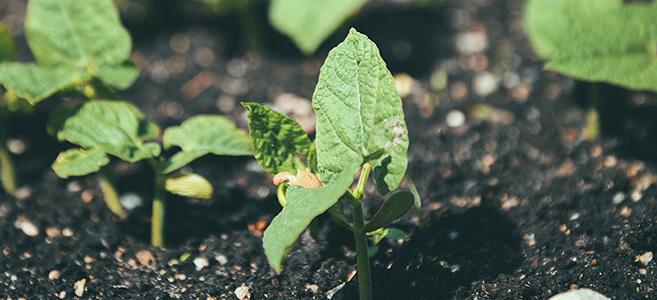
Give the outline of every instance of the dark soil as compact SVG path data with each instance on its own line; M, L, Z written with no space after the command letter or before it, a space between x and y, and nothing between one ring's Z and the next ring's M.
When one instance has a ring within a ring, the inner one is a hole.
M375 41L393 73L409 73L415 80L414 88L404 100L411 143L408 170L422 197L422 227L411 213L394 225L410 233L408 240L384 241L372 262L375 299L543 299L574 288L591 288L613 299L656 299L655 261L642 260L657 250L657 177L656 173L657 107L653 94L631 92L601 84L593 86L545 72L528 45L521 26L523 0L448 0L425 6L398 1L372 1L349 23ZM167 218L167 248L149 247L151 176L145 164L111 163L121 194L135 193L144 202L121 220L105 207L95 175L61 181L48 167L59 151L67 147L45 134L47 111L71 99L44 100L33 115L13 117L6 125L13 142L26 147L15 156L22 187L17 198L0 193L0 299L35 299L76 298L74 287L84 285L83 299L236 299L235 291L248 289L251 299L357 299L356 262L352 235L323 215L317 240L304 233L278 276L267 265L256 222L270 220L280 210L268 175L250 158L204 157L189 167L211 179L217 193L209 202L170 197ZM142 69L142 77L121 96L139 106L148 118L165 127L200 113L224 114L246 129L246 117L238 101L272 103L283 92L310 99L322 61L328 50L343 38L348 27L341 29L311 58L302 57L289 41L265 25L264 2L257 5L266 51L259 54L247 51L247 43L235 17L212 17L190 1L137 1L123 9L124 21L134 36L134 59ZM10 23L18 37L21 61L30 59L22 34L25 1L13 0L0 2L0 18ZM594 88L601 97L602 136L595 142L585 141L585 107ZM454 45L460 34L483 32L489 45L475 54L465 54ZM481 97L473 89L484 70L502 78L497 90ZM450 76L447 91L431 91L429 78L438 67ZM466 113L464 125L448 127L446 120L452 110ZM370 215L382 199L372 191L366 197ZM34 236L27 235L32 224L38 230Z

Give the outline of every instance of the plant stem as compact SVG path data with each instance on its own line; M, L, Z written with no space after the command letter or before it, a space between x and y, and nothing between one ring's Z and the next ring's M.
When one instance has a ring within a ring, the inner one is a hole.
M0 101L0 180L5 191L10 194L15 195L17 188L16 173L14 165L11 159L11 157L6 145L7 145L7 141L4 122L5 120L4 115L4 106Z
M152 217L151 240L151 246L162 247L164 246L164 223L166 207L166 192L164 186L164 177L159 174L155 174L155 180L154 195L152 207Z
M354 192L348 191L345 193L345 197L352 206L353 222L352 231L355 239L357 258L357 267L359 286L360 300L372 300L372 291L370 265L369 260L367 240L366 234L360 232L364 226L364 218L362 204L366 184L372 168L371 164L368 162L363 166L357 187Z
M119 196L117 191L110 177L109 171L107 170L107 166L100 169L99 175L99 179L101 190L103 194L104 200L107 206L115 215L120 216L124 216L124 210L120 202Z
M353 232L356 246L357 260L357 270L359 285L360 300L372 300L372 291L370 267L367 242L367 238L365 234L360 232L364 225L364 220L362 207L362 203L358 203L357 205L352 205L353 215Z
M595 140L599 137L600 129L599 109L598 88L598 84L592 83L589 90L589 107L586 114L586 136L587 140L591 141Z

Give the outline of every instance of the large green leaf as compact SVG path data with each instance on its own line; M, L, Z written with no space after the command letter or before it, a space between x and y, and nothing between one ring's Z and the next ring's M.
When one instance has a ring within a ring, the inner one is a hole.
M621 9L612 11L584 21L571 32L563 45L550 62L546 63L546 68L583 80L607 82L624 86L632 89L657 91L657 4L640 4L636 3L626 5Z
M414 195L408 191L399 191L387 198L375 214L364 226L360 232L363 233L374 231L387 225L406 214L412 207L414 203Z
M83 69L106 82L120 88L124 88L130 85L136 78L136 69L127 62L131 48L131 40L128 32L121 24L117 10L112 0L29 0L28 5L28 12L25 24L26 39L37 62L46 66L68 65Z
M243 103L241 104L249 110L249 123L250 135L253 146L255 157L261 166L269 173L273 175L286 171L295 174L297 170L306 168L298 155L307 157L312 143L307 135L302 128L299 123L285 115L277 112L267 107L254 103Z
M132 162L148 158L159 156L161 147L156 143L146 142L156 136L157 128L153 123L144 120L142 113L132 104L121 101L98 100L86 102L73 114L66 120L57 135L58 139L67 141L81 146L86 149L97 148L105 153L118 157L125 161Z
M349 16L353 14L365 4L368 0L271 0L269 10L269 18L271 23L276 29L290 37L301 51L306 54L310 54L314 53L324 40L330 36Z
M165 174L176 170L186 165L192 161L204 155L211 153L217 155L232 155L237 156L253 154L251 143L245 132L236 128L232 122L221 116L205 115L201 115L188 119L179 126L170 127L165 130L163 138L163 145L167 150L173 146L179 146L182 150L174 155L164 163L162 172Z
M75 148L60 153L52 165L52 168L59 177L64 178L72 176L81 176L99 171L101 167L109 163L109 157L101 150L97 148L85 149Z
M10 31L9 27L4 23L0 23L0 62L12 61L15 57L16 47L15 43Z
M0 84L4 85L6 89L13 91L20 97L25 99L34 104L48 97L66 87L72 85L74 81L82 79L83 74L69 67L44 67L36 64L30 63L25 64L24 63L4 63L0 64Z
M553 56L560 48L572 30L578 26L579 22L592 18L596 18L603 13L619 9L622 5L622 1L618 0L531 0L527 2L524 19L525 29L534 49L538 55L544 58Z
M319 81L313 96L313 107L317 114L316 137L317 165L321 182L331 182L335 174L356 172L346 168L359 167L366 158L382 150L383 155L375 155L372 164L381 176L376 177L379 191L384 193L397 187L403 178L407 164L407 149L409 144L401 100L395 89L393 78L380 55L376 45L365 36L352 29L345 40L330 52L320 72Z
M281 272L283 262L287 256L298 237L313 219L333 206L348 189L353 181L356 172L345 172L338 175L335 180L319 188L311 189L306 189L299 186L290 186L287 191L287 202L283 209L272 221L264 233L263 244L268 261L277 273Z

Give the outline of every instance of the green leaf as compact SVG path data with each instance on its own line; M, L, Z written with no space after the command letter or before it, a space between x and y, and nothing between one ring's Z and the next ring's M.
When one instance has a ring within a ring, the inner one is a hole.
M408 234L401 230L396 228L386 228L384 231L383 238L398 239L404 239L408 238Z
M4 85L7 90L14 91L19 97L24 98L32 104L35 104L44 99L52 95L56 92L66 87L72 85L76 80L82 80L83 74L68 67L45 67L31 63L24 64L22 63L4 63L0 65L0 84Z
M168 127L165 131L163 137L163 145L167 150L173 146L179 146L182 150L164 162L162 172L166 174L176 170L186 165L196 159L207 154L240 156L253 154L251 143L245 132L236 128L232 122L225 118L220 116L206 115L200 115L188 119L179 126Z
M340 225L350 230L352 230L353 227L347 219L344 213L344 207L342 202L338 200L334 205L330 207L328 211L333 219Z
M182 196L203 199L208 199L212 197L213 189L209 181L202 176L197 174L175 174L177 175L169 176L165 181L165 189L170 192Z
M298 237L314 218L327 210L337 202L352 184L356 172L345 172L338 175L335 180L319 188L311 189L307 189L297 186L290 186L287 191L287 202L283 209L272 221L264 233L263 244L268 261L277 273L281 272L283 262L287 256ZM348 167L348 169L359 169L356 167Z
M79 109L66 120L57 135L58 139L68 141L88 149L97 148L108 154L118 157L129 162L134 162L144 159L159 156L161 147L156 143L145 142L154 137L155 125L143 119L143 115L136 107L129 103L121 101L98 100L84 103Z
M526 32L536 53L543 58L551 57L558 51L572 30L577 27L581 21L596 18L603 13L620 9L623 1L615 0L529 0L526 5L524 21Z
M393 78L380 55L376 45L365 36L352 29L345 40L330 52L320 72L319 81L313 96L313 107L317 114L316 137L317 163L321 182L330 182L334 175L346 171L353 174L356 170L347 170L345 167L360 166L366 158L383 149L382 155L371 162L374 168L380 167L384 160L390 160L382 171L383 175L376 179L378 184L383 184L391 190L397 187L403 178L407 164L407 149L409 144L401 100L395 89Z
M7 24L0 22L0 62L4 62L11 61L14 59L16 52L16 47L15 42L12 36L9 28Z
M368 0L315 0L311 1L305 0L271 0L269 10L269 19L271 23L277 30L290 37L304 54L309 55L315 52L322 42L327 38L353 14L361 8Z
M125 66L132 46L129 33L121 24L117 10L112 0L30 0L28 4L25 31L27 41L34 56L38 63L46 66L67 65L82 69L119 88L124 88L130 85L136 78L137 73Z
M60 153L54 162L51 167L60 178L67 178L71 176L81 176L96 172L100 170L100 168L109 163L109 157L101 150L97 148L86 149L74 148Z
M259 164L269 173L273 175L286 171L293 173L300 169L306 169L306 167L297 155L307 156L312 143L307 135L303 130L299 123L285 115L275 111L267 107L254 103L242 103L243 106L248 109L250 122L249 123L250 135L253 146L255 157Z
M551 61L546 64L546 68L578 79L590 81L601 81L624 86L631 89L657 91L657 4L634 3L626 5L621 9L599 15L595 18L589 18L584 21L569 34L568 39L562 46Z
M388 198L387 198L379 209L372 218L362 227L361 233L371 232L383 227L407 213L414 204L414 195L408 191L400 191L393 194Z

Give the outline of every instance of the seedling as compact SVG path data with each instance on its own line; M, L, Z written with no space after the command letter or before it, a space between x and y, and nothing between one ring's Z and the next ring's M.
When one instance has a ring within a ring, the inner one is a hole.
M657 2L625 3L615 0L532 0L527 3L525 15L525 25L528 36L536 53L547 61L545 68L581 80L595 82L605 82L631 89L657 91ZM590 104L591 108L587 114L588 131L596 135L599 126L597 112L598 101L597 94L593 86Z
M206 199L212 196L212 186L205 178L197 174L185 174L176 171L205 154L226 155L252 155L251 144L246 134L236 128L232 122L220 116L203 115L190 118L180 125L167 128L162 135L162 146L166 149L180 147L179 151L169 157L162 156L160 144L155 141L159 136L160 130L157 125L144 119L142 114L134 105L121 101L99 100L87 102L65 119L57 131L57 139L81 146L60 153L52 166L57 175L63 178L71 176L81 176L100 171L102 167L108 164L111 156L133 163L144 159L153 169L155 176L152 216L151 245L156 246L164 246L164 218L166 206L166 191L182 196Z
M93 0L85 1L63 0L58 1L44 0L29 0L25 25L25 34L28 45L36 61L27 63L19 62L11 62L15 55L15 47L6 27L0 25L0 83L7 91L0 101L0 124L10 114L15 112L17 107L24 107L23 101L27 100L32 106L57 93L74 93L86 101L99 95L115 98L116 94L111 88L123 89L131 86L138 74L137 68L128 58L131 47L130 36L120 22L118 13L112 0ZM0 163L3 186L7 192L14 193L16 189L16 180L9 154L6 150L6 142L4 133L0 132ZM112 211L120 216L123 212L112 184L106 176L100 175L101 183L105 196L105 200ZM5 127L0 125L1 132Z
M298 123L286 116L255 103L242 103L250 112L250 135L256 159L267 172L273 175L276 182L288 181L279 187L278 199L284 206L265 231L263 244L269 263L277 273L281 272L284 261L298 237L315 217L327 211L341 225L352 231L356 246L360 293L360 299L372 299L372 292L368 253L367 234L376 231L402 216L413 206L414 197L409 191L399 191L389 196L371 219L366 221L363 214L363 201L368 178L373 171L378 192L384 195L397 188L404 176L407 165L408 139L401 100L395 89L393 78L380 55L376 45L365 36L352 29L346 39L330 52L320 72L319 80L313 98L313 107L317 115L316 138L313 144ZM345 200L352 208L352 219L347 219L343 207ZM357 185L351 188L355 178L359 178Z

